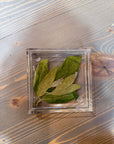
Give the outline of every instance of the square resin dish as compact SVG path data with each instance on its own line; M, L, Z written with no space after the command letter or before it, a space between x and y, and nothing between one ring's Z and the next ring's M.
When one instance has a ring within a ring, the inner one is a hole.
M91 54L91 49L86 48L76 49L44 49L34 48L31 48L27 49L27 83L28 87L29 105L29 114L33 113L42 112L54 113L57 112L63 113L63 112L67 113L71 112L74 113L79 116L89 116L93 115L93 110L92 91L92 69L90 56ZM82 58L80 65L80 66L75 82L80 85L81 89L77 90L78 96L79 96L77 100L74 100L67 103L51 104L48 103L44 101L42 101L36 106L34 106L34 102L35 96L33 88L34 78L35 71L37 67L37 66L41 60L48 59L48 64L49 70L50 70L57 66L60 67L60 66L65 60L65 59L70 56L81 56Z

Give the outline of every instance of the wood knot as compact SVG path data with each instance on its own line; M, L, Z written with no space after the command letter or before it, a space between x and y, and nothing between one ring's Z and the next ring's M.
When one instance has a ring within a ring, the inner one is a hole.
M12 98L12 105L19 107L19 99L14 98L13 100Z
M10 102L10 106L14 108L17 108L21 105L19 104L23 104L22 103L26 97L27 96L23 97L13 97Z

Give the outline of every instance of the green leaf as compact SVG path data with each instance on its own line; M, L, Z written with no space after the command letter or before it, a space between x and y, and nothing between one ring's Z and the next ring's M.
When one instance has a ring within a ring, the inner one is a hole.
M70 56L66 58L66 59L60 67L58 68L56 76L56 80L60 79L61 78L65 78L72 74L75 74L73 73L78 72L82 58L82 56Z
M64 90L60 92L62 93L60 94L65 94L73 92L79 89L80 89L80 85L76 84L73 84L71 85Z
M62 95L73 92L79 89L80 87L80 85L74 84L70 85L70 86L65 88L65 89L58 91L55 92L55 90L51 93L54 95Z
M74 61L75 62L79 63L79 65L82 59L82 56L69 56L68 58Z
M57 86L53 92L51 93L54 95L59 95L57 94L62 95L58 93L61 93L63 91L73 83L75 79L75 74L71 75L65 78L61 84Z
M57 66L49 72L40 83L39 86L37 94L39 96L43 96L47 90L51 87L52 84L55 79L56 71L57 73L58 66Z
M38 65L35 72L34 77L33 87L35 95L37 95L37 91L38 91L39 84L48 72L48 60L46 59L42 60L41 60Z
M75 91L71 93L73 94L74 97L76 101L79 96L77 92Z
M75 100L73 93L68 93L70 94L60 95L51 95L47 94L49 95L45 94L42 98L42 100L46 101L47 103L54 104L60 104L70 102L70 101Z

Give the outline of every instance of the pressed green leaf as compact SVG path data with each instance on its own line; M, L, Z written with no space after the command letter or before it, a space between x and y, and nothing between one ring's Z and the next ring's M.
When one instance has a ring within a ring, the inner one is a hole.
M66 58L66 59L60 67L58 68L56 76L56 80L60 79L61 78L65 78L72 74L75 74L73 73L78 72L82 58L82 56L70 56Z
M57 86L53 92L52 93L52 94L57 95L59 95L57 94L64 90L68 87L74 82L75 78L75 74L74 74L72 75L71 75L65 78L61 84Z
M47 94L49 95L45 94L42 98L42 100L46 101L47 103L54 104L60 104L69 102L73 100L75 100L75 98L73 94L74 93L68 93L70 94L60 95L51 95Z
M70 86L65 88L65 89L58 91L55 92L55 90L51 93L54 95L62 95L73 92L79 89L80 87L80 85L75 84L71 84Z
M34 76L34 80L33 87L35 95L37 95L37 91L38 91L39 84L48 72L48 60L46 59L42 60L41 60L38 65L35 72Z
M58 66L57 66L49 72L40 83L38 89L37 95L39 96L43 96L45 93L51 86L55 78L56 72L58 68Z
M65 94L73 92L79 89L80 89L80 85L76 84L73 84L71 85L59 93L64 94Z

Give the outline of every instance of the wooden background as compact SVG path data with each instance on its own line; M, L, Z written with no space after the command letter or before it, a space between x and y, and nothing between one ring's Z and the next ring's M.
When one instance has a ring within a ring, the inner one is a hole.
M113 118L113 109L112 102L114 94L114 0L0 0L0 144L112 144L113 128L112 120ZM93 93L93 98L96 105L96 117L70 117L70 113L66 115L69 117L64 117L63 114L45 114L41 116L39 115L28 115L27 79L26 70L26 48L77 48L80 47L88 47L92 49L93 53L91 57L93 66L93 80L94 84Z

